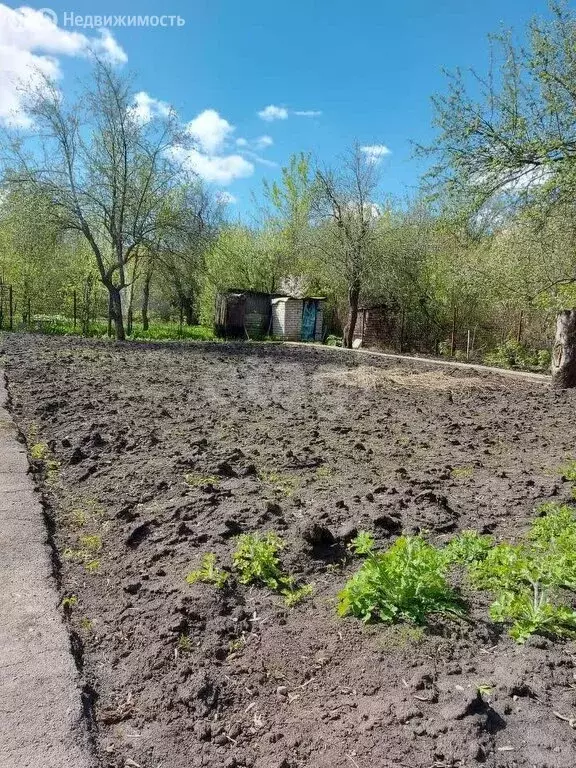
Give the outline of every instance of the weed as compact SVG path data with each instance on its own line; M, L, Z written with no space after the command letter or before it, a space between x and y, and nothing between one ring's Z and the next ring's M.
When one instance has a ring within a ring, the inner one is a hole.
M339 595L339 612L340 616L353 615L367 622L374 620L391 623L405 620L420 624L424 623L428 615L435 613L461 614L462 608L461 602L448 584L445 577L446 565L443 553L426 542L419 536L402 536L385 552L375 554L373 538L363 532L352 542L355 552L367 555L365 562L347 583Z
M97 534L80 536L78 540L79 547L75 549L67 548L64 552L65 559L73 560L84 565L85 569L91 573L96 572L100 567L100 560L95 556L101 552L103 545L101 536Z
M457 564L466 565L481 561L486 557L493 546L493 541L491 537L480 535L477 531L471 530L465 530L453 538L443 549L443 553L447 564Z
M78 603L78 599L76 595L72 595L63 598L61 605L63 610L65 614L70 614L73 607L75 607Z
M467 479L472 477L474 473L473 467L469 466L462 467L456 467L451 470L450 474L453 479Z
M177 648L179 652L184 653L188 653L192 652L194 647L192 639L186 634L181 634L178 638L177 644Z
M386 633L380 639L380 647L385 651L393 651L397 649L403 649L410 648L421 645L425 639L425 632L423 627L409 624L399 624L386 627Z
M512 623L510 634L518 643L522 644L535 632L559 636L576 636L576 613L569 606L551 603L549 591L535 583L530 588L526 588L520 591L505 591L500 593L489 609L490 616L495 622Z
M283 595L287 605L293 606L312 593L312 585L297 586L294 578L281 570L278 554L285 546L284 542L276 533L270 532L263 536L259 534L244 534L239 537L237 547L233 555L233 566L239 573L239 582L243 584L259 583L266 586L270 589Z
M489 697L492 693L494 687L489 684L481 683L476 686L477 695L481 698L484 697Z
M48 446L44 443L38 442L30 445L30 457L34 460L45 461L49 455L49 451Z
M246 645L246 640L244 635L234 639L229 642L228 650L230 654L238 653L243 650Z
M80 627L86 632L91 632L93 628L93 622L87 617L82 617L80 620Z
M293 494L300 484L299 478L289 475L285 475L272 471L268 471L264 472L260 472L258 476L261 482L270 486L271 486L274 492L287 498L293 495Z
M469 570L469 580L474 587L491 591L495 598L488 612L494 621L511 624L510 634L517 642L522 643L535 632L561 636L571 635L576 632L576 611L558 601L558 590L563 587L576 589L576 520L573 509L569 506L550 503L538 508L541 516L534 521L525 540L518 544L501 543L491 549L483 561L473 563Z
M203 475L200 473L190 472L184 475L184 479L187 484L192 487L203 487L210 486L217 487L220 481L219 477L212 475Z
M186 577L187 583L192 584L199 582L212 584L220 589L224 587L230 575L216 566L217 559L215 553L206 553L203 558L200 569L190 572Z
M328 465L322 465L315 470L315 477L319 479L327 478L332 476L333 472L332 468Z
M559 472L565 479L572 482L576 481L576 460L569 460L564 466L560 468Z

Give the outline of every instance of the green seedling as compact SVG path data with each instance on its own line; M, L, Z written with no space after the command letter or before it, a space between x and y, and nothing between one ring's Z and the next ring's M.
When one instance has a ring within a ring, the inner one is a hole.
M182 653L188 653L192 652L194 647L193 642L189 636L185 634L181 634L178 638L177 647L178 651Z
M225 586L230 575L216 566L217 560L215 553L207 553L203 556L201 567L198 569L190 572L186 577L186 583L193 584L198 582L212 584L221 590Z
M30 457L34 460L44 461L48 458L49 452L48 446L44 443L37 442L31 445L30 448Z
M278 554L285 547L285 543L277 534L270 532L263 536L259 534L244 534L239 537L237 547L233 555L233 566L239 575L238 579L241 584L250 584L254 583L266 586L271 590L282 594L287 605L292 606L296 604L312 593L312 585L297 586L294 577L282 571Z

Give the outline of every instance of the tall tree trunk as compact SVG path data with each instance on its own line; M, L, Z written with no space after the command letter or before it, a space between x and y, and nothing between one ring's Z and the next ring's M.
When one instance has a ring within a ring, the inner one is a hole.
M125 332L122 311L122 305L121 290L114 286L109 286L108 288L110 299L110 315L111 319L114 324L116 339L121 341L125 341Z
M344 329L343 340L344 347L348 348L352 348L353 344L354 334L358 314L358 310L360 290L360 282L353 282L350 286L348 292L348 301L349 305L348 310L348 315L346 325Z
M556 333L552 357L552 377L554 386L561 388L571 388L576 387L576 309L563 310L557 315L556 324Z
M196 315L194 301L192 297L188 296L183 296L181 300L181 305L183 310L186 323L187 326L191 326L196 324Z
M150 293L150 286L152 273L148 272L145 277L143 286L142 303L141 311L143 330L145 331L149 331L149 314L148 316Z

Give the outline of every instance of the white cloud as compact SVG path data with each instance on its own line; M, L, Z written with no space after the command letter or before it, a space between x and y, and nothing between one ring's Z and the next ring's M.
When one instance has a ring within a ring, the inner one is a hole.
M248 141L244 138L240 137L236 139L236 145L240 147L247 147L248 145Z
M322 111L318 110L298 110L293 112L294 115L304 117L318 117L322 115Z
M264 149L269 147L273 145L273 138L268 135L263 135L254 140L254 145L259 149Z
M268 122L271 122L275 120L284 120L288 118L288 111L286 108L273 105L269 105L257 113L260 118Z
M32 120L25 114L20 87L24 86L29 90L41 84L43 76L55 79L61 78L59 56L86 56L93 52L115 63L125 63L127 56L108 30L101 30L98 37L89 38L82 34L59 28L52 19L37 10L25 7L14 9L0 3L0 105L0 122L19 127L29 127Z
M219 115L218 112L212 109L206 109L186 125L186 129L189 134L198 141L203 151L209 154L216 153L221 150L226 140L235 129L230 123Z
M251 176L254 171L254 165L239 154L219 155L206 154L196 149L188 149L176 146L172 151L173 155L184 167L197 173L202 179L219 184L226 185L238 178Z
M134 105L132 109L133 113L137 120L143 123L147 123L155 117L167 117L171 112L170 106L166 103L151 97L146 91L139 91L134 98Z
M386 146L382 144L377 145L369 145L360 147L361 151L365 153L370 161L376 163L380 162L382 158L390 154L391 154L391 150Z

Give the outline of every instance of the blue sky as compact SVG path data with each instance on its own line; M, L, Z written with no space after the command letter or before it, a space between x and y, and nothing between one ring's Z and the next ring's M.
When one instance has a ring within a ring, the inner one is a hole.
M382 193L402 197L415 190L423 166L412 157L411 140L425 143L432 138L430 95L446 87L441 68L474 67L484 71L488 63L487 33L508 25L520 30L534 14L546 15L546 2L533 0L407 0L403 3L371 0L356 5L342 0L323 1L295 0L274 3L261 0L162 0L144 0L134 3L87 0L42 0L30 7L50 7L57 13L61 27L64 11L84 15L174 14L186 19L185 26L161 28L111 27L109 31L128 59L123 66L134 73L136 90L175 107L184 122L192 121L206 110L215 110L202 122L203 130L214 128L221 144L209 138L205 153L224 158L235 156L245 159L235 175L233 162L221 187L237 200L230 210L249 217L252 210L251 193L259 194L263 177L272 178L293 152L306 151L329 163L356 140L363 145L384 145L391 153L382 158ZM68 52L62 40L54 53L58 61L62 91L72 86L76 74L86 71L86 59ZM287 111L287 118L267 121L257 115L271 104ZM98 34L94 29L75 29L86 37ZM315 116L296 115L297 111L322 113ZM8 8L17 9L21 3L8 3ZM32 51L43 54L42 43Z

